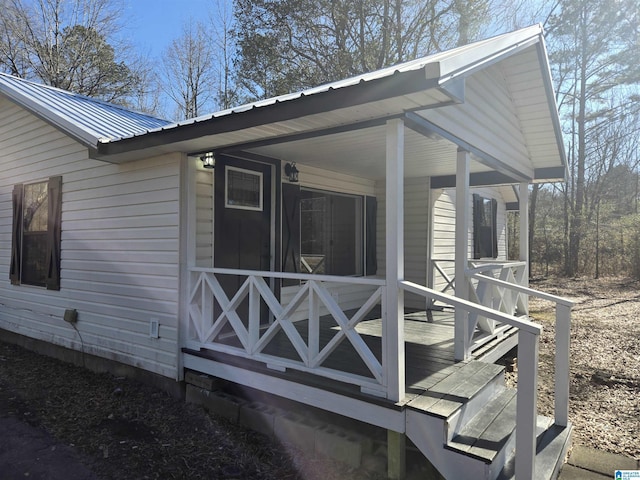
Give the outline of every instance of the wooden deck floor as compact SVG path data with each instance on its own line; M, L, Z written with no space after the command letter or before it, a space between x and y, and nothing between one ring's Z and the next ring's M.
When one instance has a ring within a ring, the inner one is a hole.
M426 312L419 312L405 315L404 331L405 337L405 364L406 392L418 394L428 389L460 367L460 364L454 362L454 327L453 312L436 312L428 312L429 320ZM356 328L361 334L376 335L379 339L379 332L381 328L381 319L364 321Z
M407 401L431 388L437 383L459 369L464 364L454 362L454 320L452 311L425 311L405 314L404 332L405 336L405 370ZM360 396L359 390L352 385L342 385L338 382L315 375L290 369L285 372L272 371L263 364L214 352L200 352L201 356L259 371L291 380L353 395ZM323 366L333 369L367 377L373 377L364 362L347 339L343 339L339 347L323 362ZM372 318L360 322L356 329L378 360L382 362L381 320L375 314ZM293 360L301 360L285 333L281 330L262 352L266 354ZM320 350L338 333L339 328L333 319L329 316L321 318ZM295 322L296 328L302 339L307 343L308 335L308 321ZM233 335L223 340L226 345L241 346Z

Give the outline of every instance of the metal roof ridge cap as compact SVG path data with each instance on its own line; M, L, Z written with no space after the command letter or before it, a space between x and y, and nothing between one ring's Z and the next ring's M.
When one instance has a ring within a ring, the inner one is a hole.
M443 83L474 69L485 63L489 63L507 53L517 49L522 46L540 42L543 38L543 30L541 24L537 24L528 27L496 36L470 44L463 46L447 55L439 60L441 77L439 82ZM483 55L478 55L477 59L466 63L466 66L462 66L461 57L471 55L476 51L487 45L493 43L497 44L501 47L496 51L491 51ZM509 41L510 37L516 37Z

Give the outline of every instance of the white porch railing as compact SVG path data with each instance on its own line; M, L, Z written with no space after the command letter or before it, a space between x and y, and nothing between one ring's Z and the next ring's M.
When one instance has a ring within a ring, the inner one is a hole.
M202 348L263 362L269 367L281 370L288 368L358 385L364 392L387 397L387 384L384 347L381 360L377 358L355 328L375 306L384 302L385 281L379 279L225 269L190 268L191 283L188 304L189 318L188 347L197 349ZM328 288L328 284L357 284L374 291L355 313L350 318L337 303ZM348 372L327 367L324 363L340 344L346 340L351 344L353 350L368 369L368 376ZM269 279L289 279L303 282L297 292L287 304L281 304L268 285ZM277 354L277 347L267 354L268 347L281 332L285 335L290 347L297 353L299 360ZM218 278L225 275L246 277L239 289L229 299ZM320 341L321 314L326 312L335 322L333 337L322 346ZM299 309L308 312L308 326L303 336L292 319ZM382 322L386 321L384 306L382 310ZM245 310L239 313L241 304Z
M527 263L523 261L515 262L505 262L473 260L469 262L469 268L466 273L469 285L470 300L498 311L512 315L522 316L528 314L528 298L526 294L514 289L506 288L501 284L491 283L487 278L498 279L511 285L526 286ZM481 331L493 334L498 326L496 322L482 315L470 314L469 318L471 331L477 326Z
M476 303L510 315L528 315L528 298L526 294L517 290L506 288L501 284L492 283L488 279L498 279L511 285L526 286L527 274L526 262L520 261L470 260L466 273L470 300ZM504 330L505 326L481 314L471 312L468 316L469 326L468 330L470 337L467 343L473 351ZM432 259L433 279L433 285L437 285L439 277L444 283L444 287L440 288L440 293L447 293L450 289L453 296L455 289L455 276L451 275L452 268L447 268L447 263L454 264L454 259ZM476 328L484 334L475 336ZM429 302L434 303L435 299Z
M461 299L403 280L399 286L406 291L423 296L428 300L440 301L471 314L485 317L494 321L518 328L518 388L517 397L516 452L515 475L518 479L534 479L535 469L537 404L537 388L538 378L537 371L539 351L539 338L542 331L541 326L528 320L495 310L479 304ZM556 327L555 390L555 424L562 426L568 425L569 375L569 347L570 313L572 302L562 298L536 291L501 280L491 278L490 282L503 288L516 288L520 293L534 295L556 303ZM476 273L473 278L483 275Z
M487 277L479 273L474 273L471 277L490 283L500 288L516 291L520 294L538 298L555 303L555 342L556 346L555 365L555 423L561 426L566 426L568 422L569 378L569 361L570 339L571 311L574 303L570 300L499 279Z

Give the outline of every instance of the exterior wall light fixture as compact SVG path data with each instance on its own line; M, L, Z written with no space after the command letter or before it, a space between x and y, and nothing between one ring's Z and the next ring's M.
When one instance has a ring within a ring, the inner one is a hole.
M289 182L293 183L297 183L299 181L298 176L299 172L297 168L296 167L296 163L294 162L290 162L292 163L287 163L284 168L285 174L288 176Z
M200 155L200 159L203 163L203 167L207 169L214 169L215 167L215 158L213 152L208 152L201 156Z

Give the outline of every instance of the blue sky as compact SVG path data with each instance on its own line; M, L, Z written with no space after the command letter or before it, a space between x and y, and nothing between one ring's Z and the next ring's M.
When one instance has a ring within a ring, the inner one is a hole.
M201 20L207 20L210 11L215 10L215 1L209 0L125 0L125 13L126 31L132 35L131 42L141 53L148 53L153 58L157 57L171 41L180 35L183 24L188 21L190 17Z

